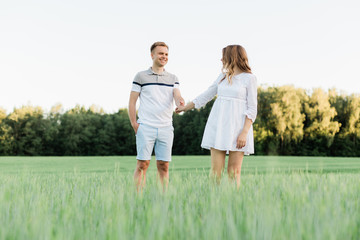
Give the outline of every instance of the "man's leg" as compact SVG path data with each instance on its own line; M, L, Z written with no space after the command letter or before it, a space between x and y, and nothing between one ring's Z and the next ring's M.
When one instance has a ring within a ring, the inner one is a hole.
M169 162L165 161L158 160L157 163L158 174L160 181L162 185L163 187L164 185L164 191L167 188L169 180L169 170L168 172L169 166Z
M240 184L241 168L243 160L244 152L236 151L230 151L229 155L228 166L228 174L229 178L236 181L237 187L238 189L240 186Z
M158 176L159 176L161 184L163 185L165 191L166 187L167 188L169 180L169 163L171 160L171 154L174 134L173 131L174 130L172 126L168 126L170 127L158 128L158 136L155 142L155 153L157 161Z
M146 172L149 166L150 162L150 160L137 160L137 163L136 168L134 174L134 181L136 185L136 188L138 192L142 190L145 185L146 181Z
M149 166L155 140L157 132L157 129L146 125L140 124L136 135L137 157L137 163L136 168L134 174L134 179L137 191L142 191L142 189L145 185L146 181L146 172Z
M221 175L225 165L225 161L226 151L222 151L212 148L211 149L211 174L214 178L215 177L217 183L220 183Z

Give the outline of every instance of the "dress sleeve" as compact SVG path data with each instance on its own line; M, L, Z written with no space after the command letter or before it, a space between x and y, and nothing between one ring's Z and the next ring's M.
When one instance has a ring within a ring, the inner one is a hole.
M218 89L218 85L220 81L223 77L225 75L221 74L206 91L201 94L193 100L194 105L195 103L195 108L198 109L204 106L211 100L216 96Z
M257 114L257 80L255 76L253 74L252 76L249 80L249 82L247 85L247 108L245 112L245 115L254 122L256 118Z

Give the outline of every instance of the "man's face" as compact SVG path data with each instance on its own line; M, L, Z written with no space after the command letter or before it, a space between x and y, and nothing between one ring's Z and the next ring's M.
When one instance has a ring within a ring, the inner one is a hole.
M159 67L163 67L167 64L168 60L168 48L163 46L156 46L158 47L154 48L151 54L151 56L153 60L154 65L158 66Z

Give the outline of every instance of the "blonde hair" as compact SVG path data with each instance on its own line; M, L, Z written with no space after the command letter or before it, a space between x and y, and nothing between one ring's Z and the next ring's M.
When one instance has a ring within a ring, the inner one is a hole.
M150 49L150 50L152 53L154 49L158 46L162 46L167 48L168 49L169 49L168 45L163 42L156 42L154 43L153 43Z
M238 67L242 72L251 73L251 69L249 65L248 60L247 54L245 50L242 46L238 45L230 45L222 49L222 60L223 64L222 71L224 74L224 78L220 81L222 81L226 78L231 85L232 83L232 78L234 75L234 67Z

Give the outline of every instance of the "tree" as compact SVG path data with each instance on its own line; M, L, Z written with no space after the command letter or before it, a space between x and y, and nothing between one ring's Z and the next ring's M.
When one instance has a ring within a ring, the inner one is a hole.
M320 89L314 89L311 94L302 89L298 89L291 86L258 88L258 114L253 126L256 154L281 155L320 155L343 156L360 156L359 142L360 138L360 94L347 95L332 89L327 93ZM128 117L127 109L121 109L113 114L106 114L100 107L93 105L88 108L78 105L64 113L61 103L51 107L50 113L44 113L40 107L26 106L14 109L9 115L4 109L0 108L0 155L68 155L75 156L84 155L88 156L105 155L136 155L135 135ZM214 99L204 107L181 114L173 114L174 135L173 154L178 155L187 154L209 154L209 151L201 148L201 143L205 126L214 101Z
M258 88L258 116L254 124L254 134L256 142L255 147L257 152L259 151L263 154L293 154L293 147L302 140L304 132L303 131L303 124L305 117L303 103L307 97L305 91L301 89L297 89L292 86L284 86L280 87L270 87L265 89L261 87Z
M212 107L214 103L215 99L213 99L200 109L195 109L184 113L180 115L176 114L173 115L174 135L173 154L178 155L187 155L191 154L194 155L205 154L209 154L209 151L201 148L201 143L205 126Z
M13 112L6 118L5 122L8 127L6 129L7 133L6 138L7 145L10 146L11 152L15 155L41 155L43 147L42 143L42 137L45 133L46 129L45 121L43 117L43 110L39 107L27 106L23 106L20 108L15 108Z
M274 135L273 131L275 129L270 122L269 119L271 115L271 105L274 101L273 96L273 88L264 88L260 86L258 89L258 106L257 117L253 125L254 132L255 148L255 152L258 154L277 155L278 151L279 143Z
M0 107L0 124L2 120L6 118L7 115L5 109L4 109Z
M291 153L285 149L293 140L296 143L303 139L303 123L305 119L305 115L302 111L302 100L306 98L306 95L304 91L300 89L296 89L292 86L284 86L277 88L273 88L273 103L270 104L271 114L269 119L274 127L273 133L279 137L280 137L280 144L281 152Z
M308 101L305 105L306 116L308 124L305 129L305 133L308 141L309 140L308 146L313 149L308 149L311 154L318 155L326 155L329 149L333 142L335 134L339 132L341 124L333 119L337 114L335 108L330 106L329 97L322 89L314 89L314 90Z
M5 123L6 115L7 117L6 112L4 109L0 108L0 155L9 155L10 152L11 154L11 145L8 143L12 141L11 137L9 134L9 133L11 130L9 126Z
M356 141L359 137L360 139L360 95L353 94L348 97L349 101L347 109L346 109L349 116L348 124L347 124L345 132L349 134L349 135L352 139L355 146L355 148L357 144Z

